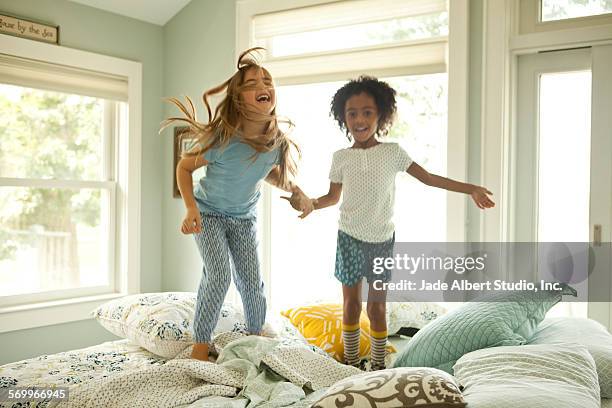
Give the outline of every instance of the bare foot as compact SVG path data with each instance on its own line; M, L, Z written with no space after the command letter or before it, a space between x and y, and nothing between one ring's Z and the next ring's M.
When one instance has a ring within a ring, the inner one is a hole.
M209 361L208 355L209 353L209 345L206 343L195 343L193 346L191 354L191 358L196 359L202 361Z
M254 332L252 335L262 336L260 337L274 338L278 337L278 335L274 329L265 329L267 330L263 330L260 332L255 334Z

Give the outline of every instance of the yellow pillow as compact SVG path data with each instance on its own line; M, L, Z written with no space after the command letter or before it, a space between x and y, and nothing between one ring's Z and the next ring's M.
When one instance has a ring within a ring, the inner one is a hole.
M281 312L282 315L288 318L291 322L310 343L317 346L325 351L338 361L344 362L343 354L344 350L342 339L342 322L343 310L342 305L336 304L319 304L317 305L304 306L286 310ZM360 335L360 358L367 357L370 353L371 346L370 339L370 323L364 310L361 312L359 325L361 330ZM390 343L387 347L387 352L396 352L395 348Z

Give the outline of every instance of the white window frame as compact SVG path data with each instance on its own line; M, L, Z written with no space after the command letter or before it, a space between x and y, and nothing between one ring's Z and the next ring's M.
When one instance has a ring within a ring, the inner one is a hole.
M448 128L447 151L447 176L463 181L467 179L468 92L469 62L469 0L452 0L447 3L449 18L449 35L446 48L446 71L448 75ZM289 3L282 0L238 0L236 4L236 59L242 51L252 47L253 29L253 19L256 15L337 2L328 0L294 0ZM466 238L467 218L467 199L463 194L447 193L447 241L452 242L464 242ZM262 196L263 210L261 215L262 249L262 266L264 282L269 283L271 278L271 205L271 188L265 184ZM415 74L419 73L408 67L396 67L372 73L378 76ZM325 81L345 79L348 72L345 68L341 74L314 75L307 79L315 81ZM298 79L289 78L274 81L280 85L300 83ZM271 285L266 285L268 291ZM267 293L269 299L271 294Z
M82 295L82 290L73 291L70 298L58 299L58 294L47 296L31 295L29 301L20 304L0 306L0 333L87 319L91 318L91 311L108 300L129 294L140 293L140 217L141 183L142 63L69 48L47 44L10 36L0 36L0 48L3 54L83 70L87 70L123 78L127 83L127 112L106 109L105 123L116 122L112 116L120 116L118 123L122 124L120 129L115 129L114 146L105 146L105 157L110 157L109 152L115 151L116 181L106 183L111 196L111 218L116 221L110 226L112 245L110 264L113 271L110 286L99 290L94 294ZM80 181L45 181L43 185L54 187L99 187L99 183ZM6 180L9 185L32 185L30 181L15 179Z
M580 37L579 31L591 32L588 37L592 39L597 36L598 27L612 24L612 13L598 15L579 17L548 21L542 21L541 10L541 4L542 0L519 0L520 2L517 12L518 21L516 25L518 34L525 34L542 33L554 31L561 31L579 29L576 33ZM564 40L575 41L576 39L571 36L555 40L560 41Z
M611 16L605 15L539 23L539 11L532 7L528 10L521 10L520 5L536 3L531 0L494 0L483 2L483 36L481 123L481 183L497 194L498 206L481 213L480 226L480 237L483 242L514 242L514 233L511 222L512 210L515 206L511 199L512 180L516 171L510 159L516 138L516 99L518 55L550 50L558 50L597 45L612 44L612 24L607 23ZM612 325L612 302L590 302L589 307L589 316L597 320L610 329ZM531 19L526 23L521 23L521 19ZM539 28L524 31L529 26Z

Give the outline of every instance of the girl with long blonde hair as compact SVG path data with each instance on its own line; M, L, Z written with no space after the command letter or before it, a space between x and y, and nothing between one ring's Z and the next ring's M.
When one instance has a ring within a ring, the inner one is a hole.
M306 211L312 211L312 202L290 179L297 170L291 151L299 153L299 149L279 127L280 120L276 114L276 95L271 74L253 58L253 52L261 48L252 48L239 55L235 74L220 85L205 92L202 98L208 114L208 123L197 121L194 104L187 96L185 104L176 98L169 98L185 116L168 118L162 124L162 129L180 121L189 127L189 133L197 139L198 144L183 155L176 168L177 183L186 208L186 213L180 229L185 234L193 234L203 261L203 275L199 286L193 324L195 341L191 357L207 362L210 340L233 274L236 286L242 298L248 332L252 334L260 334L266 316L266 302L258 258L256 228L256 205L260 196L260 188L262 180L292 194L289 200L293 207ZM192 172L206 165L206 175L193 187ZM208 98L225 93L212 114Z

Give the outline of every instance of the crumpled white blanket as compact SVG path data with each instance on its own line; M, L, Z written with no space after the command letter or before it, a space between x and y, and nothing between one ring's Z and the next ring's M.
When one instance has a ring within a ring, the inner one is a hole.
M60 408L84 407L127 407L174 407L187 405L201 400L201 407L209 406L207 400L226 401L232 406L267 408L289 406L304 400L311 391L321 391L341 379L360 373L357 368L346 366L303 347L282 347L277 340L256 336L245 336L234 333L224 333L213 339L213 346L220 353L216 363L189 359L190 348L165 364L143 370L123 373L89 382L70 390L69 401L62 401ZM239 397L234 401L230 397Z

